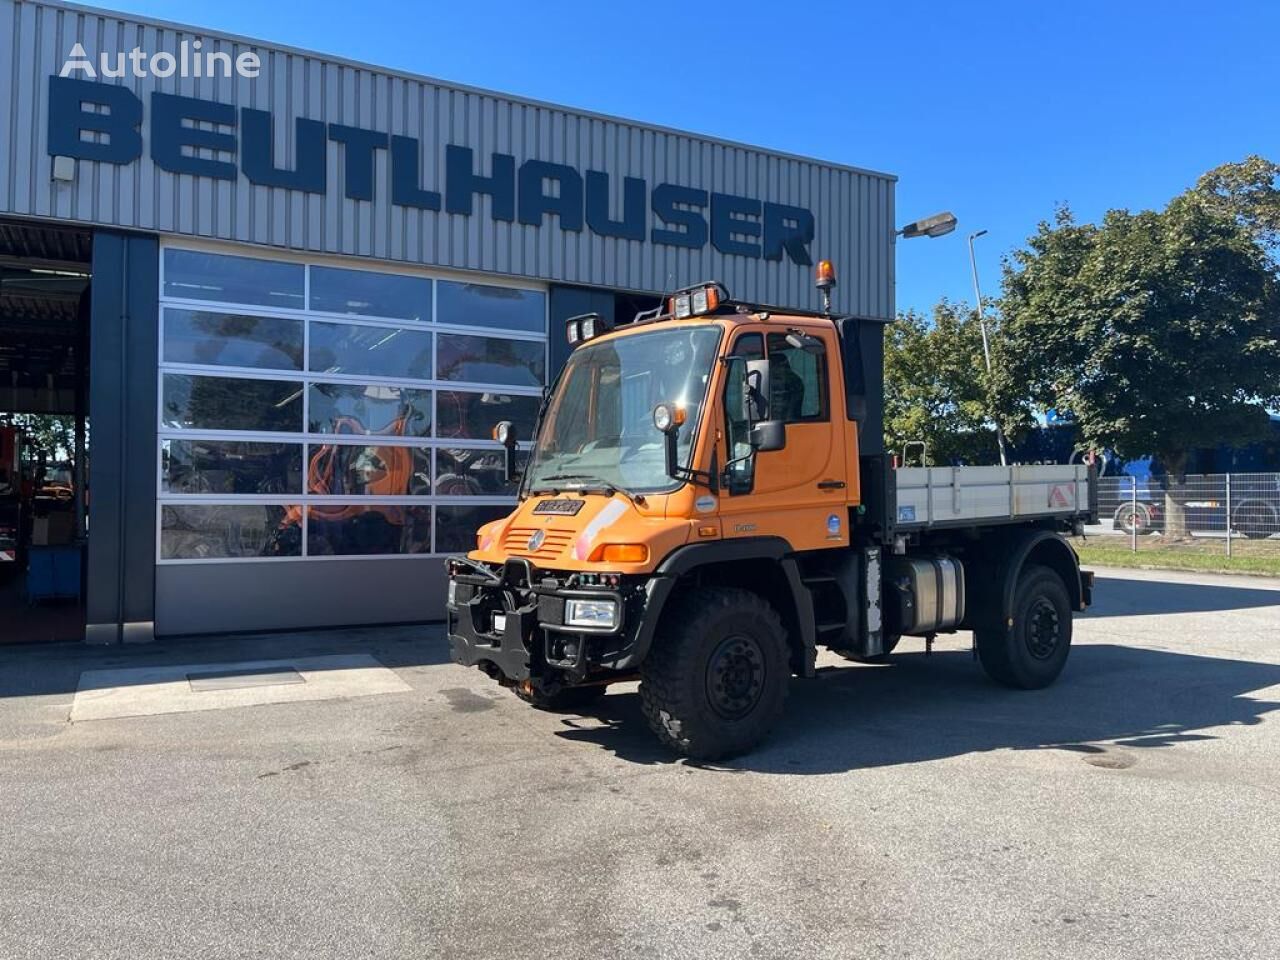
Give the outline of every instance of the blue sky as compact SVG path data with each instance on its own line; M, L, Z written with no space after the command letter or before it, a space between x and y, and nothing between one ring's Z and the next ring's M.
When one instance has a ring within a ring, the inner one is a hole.
M947 208L957 213L961 228L949 237L898 244L898 307L927 308L941 296L972 300L965 235L982 228L979 265L986 295L997 293L1001 258L1065 201L1084 219L1095 219L1111 207L1159 207L1209 167L1253 153L1280 159L1280 131L1275 110L1280 4L1073 0L1064 3L994 2L769 3L752 0L699 4L649 0L643 3L413 2L406 0L219 0L215 3L111 0L105 6L247 35L501 91L893 173L899 177L897 207L900 224Z

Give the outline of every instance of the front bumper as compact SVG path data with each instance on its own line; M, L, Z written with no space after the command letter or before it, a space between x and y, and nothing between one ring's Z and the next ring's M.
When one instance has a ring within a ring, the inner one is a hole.
M452 660L463 665L479 667L516 684L527 680L580 682L593 672L624 670L634 666L643 653L638 644L644 610L652 594L652 578L623 578L617 587L576 587L571 575L543 570L524 560L510 561L501 568L485 568L459 558L446 560L453 599L446 604L446 620ZM619 611L616 625L610 628L567 626L564 621L568 599L614 599ZM495 624L495 616L506 619Z

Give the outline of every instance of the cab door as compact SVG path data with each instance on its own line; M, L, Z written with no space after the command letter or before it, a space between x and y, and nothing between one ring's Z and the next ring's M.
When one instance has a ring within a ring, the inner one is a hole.
M724 537L775 536L788 540L794 550L813 550L848 545L848 513L845 501L847 478L844 431L836 420L837 411L832 392L832 358L840 356L831 329L805 330L822 348L809 350L789 342L786 331L740 332L730 351L747 360L746 370L767 370L766 379L747 374L748 383L742 384L743 365L731 365L722 400L725 461L730 482L720 492L719 505ZM784 421L787 441L782 449L751 455L747 435L749 424L732 416L740 406L732 398L747 388L754 418Z

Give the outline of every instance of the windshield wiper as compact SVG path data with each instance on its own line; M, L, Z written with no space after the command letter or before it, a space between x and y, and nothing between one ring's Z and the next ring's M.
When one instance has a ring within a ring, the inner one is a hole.
M531 483L528 492L533 495L548 493L558 493L563 490L574 489L583 489L579 486L573 487L561 487L554 484L550 486L544 486L544 482L564 480L591 480L590 475L564 473L566 474L553 474L538 478L537 483Z
M558 487L546 488L534 487L529 491L535 495L548 489L553 493L558 493L562 491L590 492L599 490L610 497L613 493L620 493L637 505L643 505L646 501L644 495L632 492L616 484L603 481L596 481L596 485L580 484L568 487ZM539 478L539 482L561 480L594 480L590 475L576 474L555 474Z

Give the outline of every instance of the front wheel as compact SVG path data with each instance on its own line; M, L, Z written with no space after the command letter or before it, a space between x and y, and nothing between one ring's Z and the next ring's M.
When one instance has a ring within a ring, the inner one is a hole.
M1072 631L1072 613L1066 588L1061 578L1052 569L1038 565L1028 565L1020 574L1014 594L1012 626L1007 628L1002 624L976 630L976 643L979 657L984 669L991 678L1008 686L1025 689L1037 689L1050 685L1064 668L1069 653Z
M742 589L714 587L690 590L667 611L653 646L641 668L641 704L644 715L659 740L678 753L698 760L715 760L746 752L765 738L782 713L790 675L787 638L778 613L759 596Z

